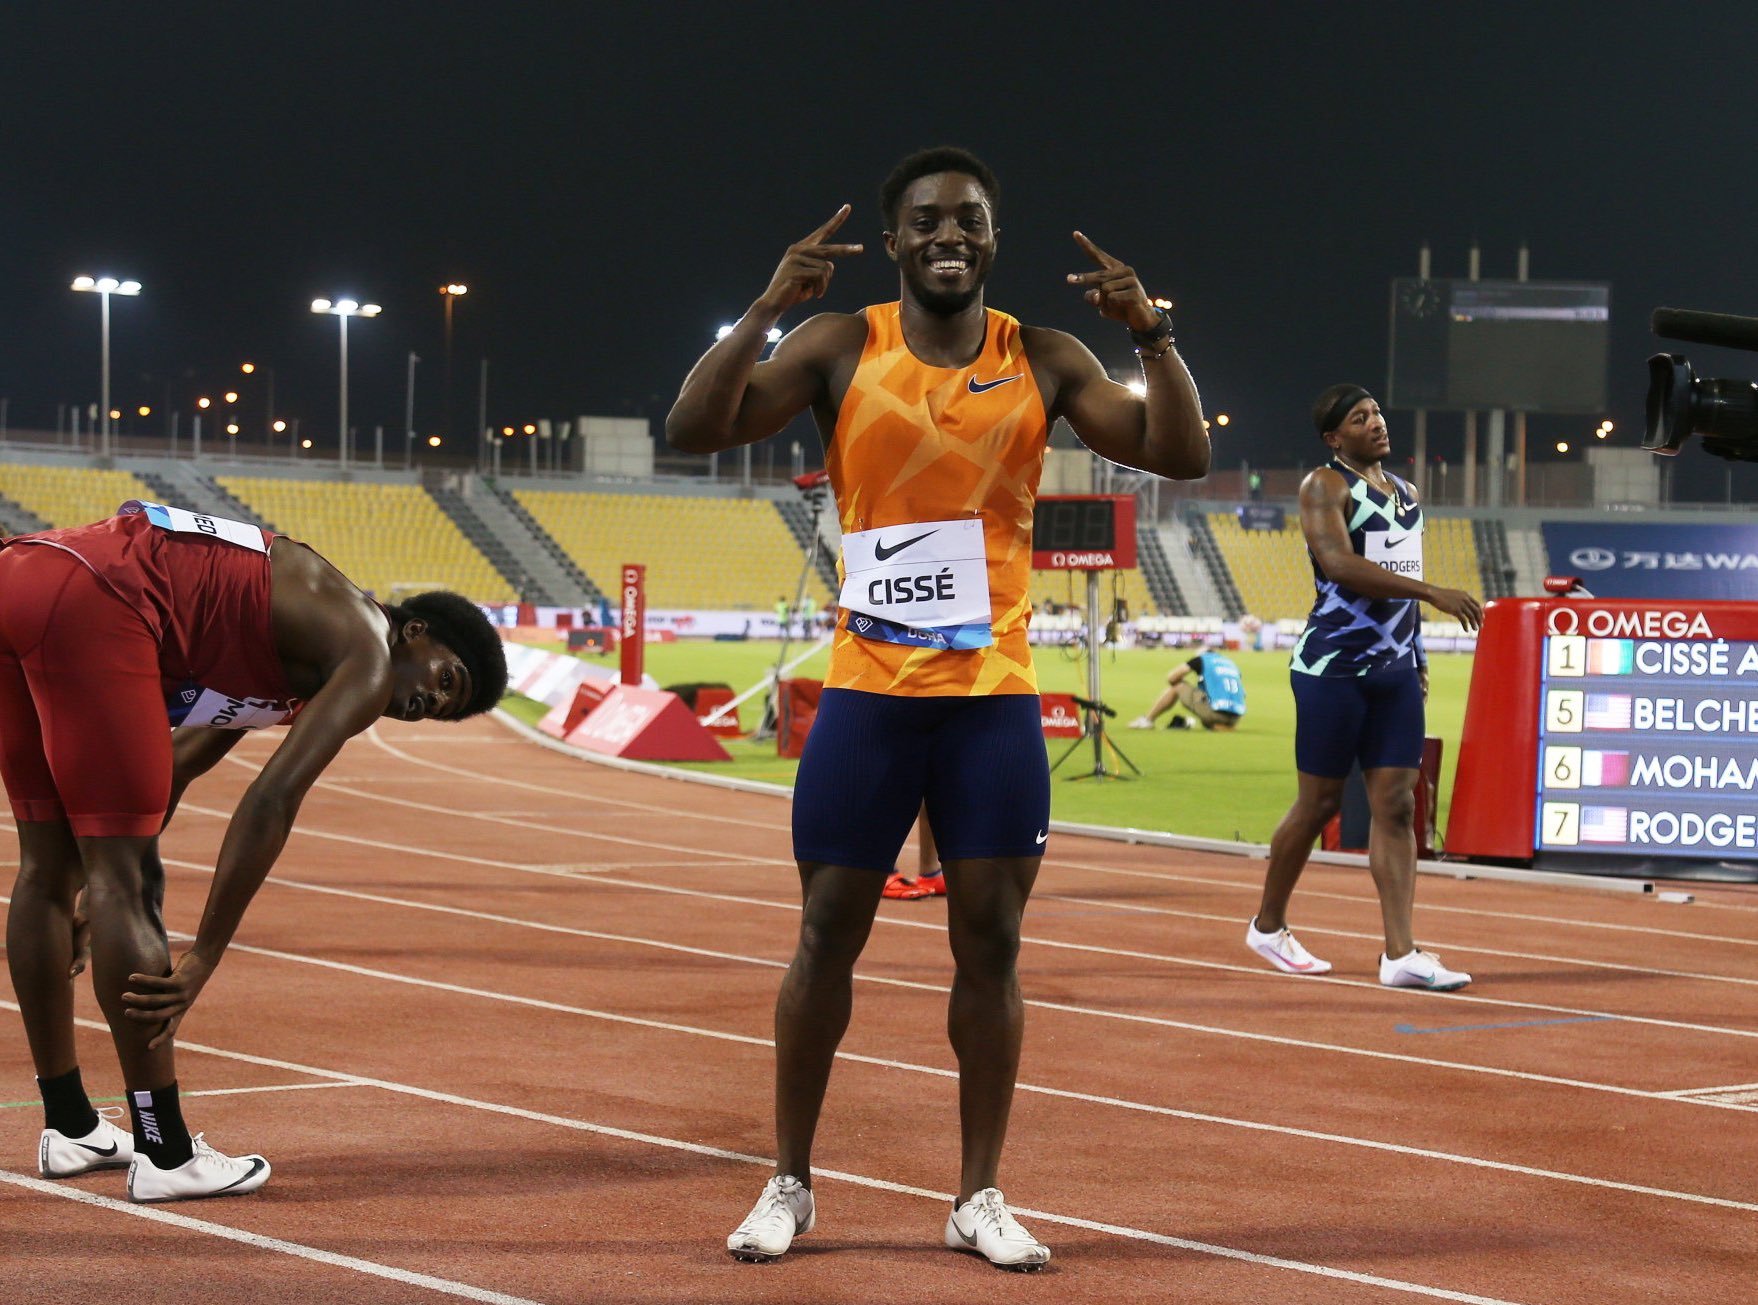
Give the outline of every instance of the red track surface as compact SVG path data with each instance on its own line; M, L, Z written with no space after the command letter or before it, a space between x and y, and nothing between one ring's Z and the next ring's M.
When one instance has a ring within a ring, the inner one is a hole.
M138 1212L115 1172L50 1185L35 1179L31 1067L15 1022L0 1051L10 1108L0 1109L0 1302L501 1301L967 1301L977 1295L1060 1302L1723 1301L1750 1299L1758 1243L1758 892L1711 888L1686 907L1623 895L1425 878L1419 887L1419 936L1478 979L1459 996L1384 991L1374 981L1378 912L1363 872L1313 866L1295 903L1303 940L1338 966L1331 978L1298 980L1263 969L1241 946L1262 869L1256 862L1055 836L1026 925L1027 1042L1002 1182L1015 1209L1056 1251L1048 1273L1017 1279L939 1245L957 1160L943 902L887 902L860 971L854 1022L833 1080L819 1147L819 1226L778 1266L735 1264L722 1241L759 1192L770 1148L771 1006L798 921L786 802L599 768L545 751L487 720L447 729L390 724L351 745L307 803L296 833L179 1043L187 1118L223 1149L264 1151L276 1173L260 1195ZM194 926L227 812L272 741L254 739L192 794L166 842L171 929ZM87 1083L97 1095L120 1091L106 1036L93 1024L81 1033ZM1747 1103L1712 1105L1710 1090L1739 1087Z

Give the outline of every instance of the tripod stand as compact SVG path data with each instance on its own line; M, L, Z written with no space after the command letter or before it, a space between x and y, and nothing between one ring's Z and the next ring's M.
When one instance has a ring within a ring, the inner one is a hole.
M1069 775L1068 779L1128 779L1119 768L1107 766L1107 750L1139 777L1141 771L1108 736L1105 721L1117 713L1102 700L1100 685L1100 660L1099 581L1097 569L1087 572L1087 625L1088 695L1084 698L1075 696L1075 703L1082 710L1083 732L1051 767L1052 773L1090 738L1093 748L1093 769L1089 772Z
M770 676L770 690L766 698L762 721L750 737L754 741L766 741L776 736L779 716L781 678L788 668L787 659L794 615L801 611L808 581L817 560L820 520L830 493L829 474L823 470L794 477L794 481L811 507L811 521L805 555L789 617L782 622L781 644L776 665ZM802 641L811 633L802 629Z

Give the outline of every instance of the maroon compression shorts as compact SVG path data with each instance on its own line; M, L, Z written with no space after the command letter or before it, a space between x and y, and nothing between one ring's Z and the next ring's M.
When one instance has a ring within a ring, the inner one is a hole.
M170 732L161 684L158 643L143 619L112 592L76 556L51 545L19 544L0 550L0 771L15 818L20 821L67 821L79 837L148 837L160 832L169 799L172 770Z

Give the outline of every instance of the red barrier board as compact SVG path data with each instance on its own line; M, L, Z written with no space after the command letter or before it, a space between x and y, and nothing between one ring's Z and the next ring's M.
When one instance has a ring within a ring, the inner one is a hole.
M729 754L700 724L691 710L675 693L620 684L566 736L565 742L592 752L633 759L655 761L730 760Z
M1071 739L1082 737L1083 732L1082 723L1072 695L1053 693L1041 694L1041 720L1044 737Z
M621 615L619 629L620 641L621 683L630 686L639 686L642 680L644 665L644 630L645 620L644 565L624 564L621 568Z
M781 681L778 708L777 747L779 757L798 758L803 755L803 749L815 717L823 687L823 681L814 679L795 678Z
M580 683L571 699L556 705L538 724L538 730L559 739L564 739L579 725L581 721L606 698L615 686L610 680L588 679Z
M705 687L696 692L695 710L698 720L709 733L719 738L738 737L743 733L736 706L722 713L716 719L710 720L720 709L733 702L735 695L731 688Z
M1758 604L1713 601L1545 598L1491 601L1477 645L1447 834L1448 855L1527 862L1539 855L1708 859L1729 862L1758 862L1758 796L1751 781L1758 772Z

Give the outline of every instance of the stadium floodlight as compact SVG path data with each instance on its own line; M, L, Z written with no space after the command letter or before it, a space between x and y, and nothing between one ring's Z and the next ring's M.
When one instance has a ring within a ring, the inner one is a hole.
M733 324L721 324L716 331L715 338L717 342L723 340L735 330ZM781 330L776 327L770 327L766 333L765 338L768 345L772 345L779 341L782 336Z
M339 420L338 463L346 467L348 460L348 394L347 323L350 316L376 317L383 310L379 305L346 298L333 301L319 297L311 302L311 311L315 314L332 315L337 318L339 326Z
M103 415L101 434L101 451L104 456L111 454L113 435L110 395L110 324L109 295L139 296L142 284L135 280L122 280L112 277L93 278L87 275L80 275L70 283L73 291L98 293L101 301L101 385L100 410Z

